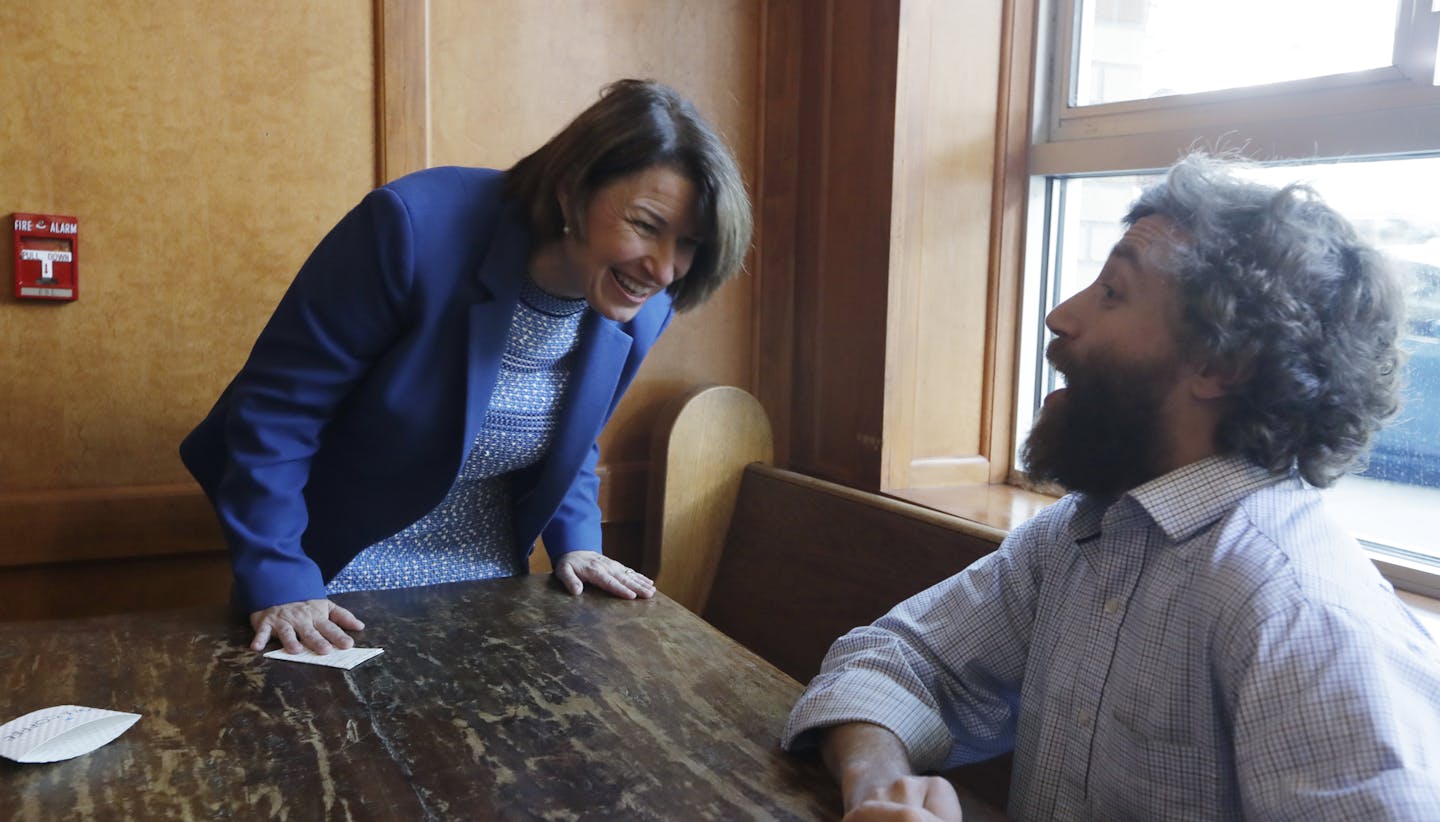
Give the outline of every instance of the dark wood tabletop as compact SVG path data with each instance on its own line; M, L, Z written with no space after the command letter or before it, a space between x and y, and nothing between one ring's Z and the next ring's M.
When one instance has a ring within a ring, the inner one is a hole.
M544 575L334 597L367 622L356 643L385 652L349 671L268 659L244 648L249 627L223 608L157 612L80 620L0 624L0 723L49 705L74 704L142 714L125 735L91 753L59 763L23 765L0 759L0 815L21 819L726 819L827 819L839 816L839 792L817 761L790 756L778 749L777 736L800 685L670 600L626 601L595 593L570 598Z

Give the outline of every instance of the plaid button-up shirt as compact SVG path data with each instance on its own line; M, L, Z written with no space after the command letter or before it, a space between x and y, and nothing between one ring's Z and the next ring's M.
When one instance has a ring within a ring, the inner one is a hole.
M1111 501L1071 494L1013 532L997 552L838 640L787 721L782 742L792 750L813 744L812 729L855 720L883 725L901 737L917 770L932 770L1015 750L1009 814L1021 820L1356 819L1440 820L1440 651L1350 536L1324 513L1319 494L1297 477L1277 478L1239 459L1216 457L1193 463Z

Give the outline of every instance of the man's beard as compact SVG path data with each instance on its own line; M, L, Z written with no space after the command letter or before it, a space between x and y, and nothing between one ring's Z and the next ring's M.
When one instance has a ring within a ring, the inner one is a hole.
M1108 357L1085 363L1070 359L1065 349L1052 342L1048 357L1066 377L1067 390L1061 401L1043 409L1024 444L1021 459L1032 481L1057 483L1067 489L1107 497L1117 496L1160 475L1166 454L1161 415L1162 404L1179 371L1176 359L1126 364Z

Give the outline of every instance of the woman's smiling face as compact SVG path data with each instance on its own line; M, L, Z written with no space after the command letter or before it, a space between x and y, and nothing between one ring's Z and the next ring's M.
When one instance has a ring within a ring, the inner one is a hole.
M647 299L687 274L699 245L696 185L685 176L669 166L655 166L610 182L595 191L584 210L583 232L571 230L563 238L565 296L584 297L592 308L607 318L623 323L633 318Z

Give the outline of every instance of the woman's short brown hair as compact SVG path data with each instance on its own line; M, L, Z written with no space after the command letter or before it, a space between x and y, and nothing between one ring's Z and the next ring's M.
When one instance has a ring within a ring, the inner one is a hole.
M720 285L740 270L751 239L752 223L750 204L739 169L728 146L685 98L670 87L651 81L624 79L608 85L594 103L539 149L519 161L507 171L506 192L524 206L535 241L542 244L560 239L566 223L559 203L562 195L572 211L573 231L583 230L583 213L593 194L609 182L657 166L670 166L690 179L698 191L697 214L703 235L688 273L668 287L676 311L684 311L703 303Z

